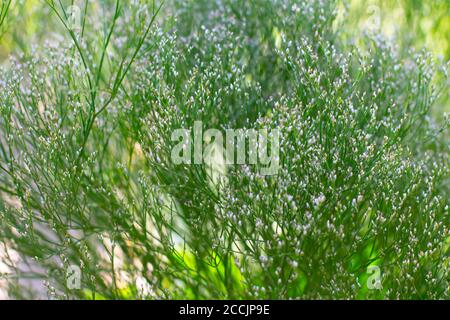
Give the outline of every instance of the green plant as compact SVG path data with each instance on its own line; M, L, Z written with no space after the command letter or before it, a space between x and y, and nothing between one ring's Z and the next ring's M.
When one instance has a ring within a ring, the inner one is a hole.
M4 23L7 16L8 11L10 7L12 0L7 0L9 1L3 1L1 2L0 11L0 29Z
M336 31L334 1L249 1L231 0L169 1L164 4L118 0L84 2L79 31L69 27L66 8L74 3L45 1L62 25L66 39L15 59L13 66L2 70L0 87L0 239L6 252L17 253L20 259L4 254L10 295L21 298L35 294L13 276L43 279L51 297L116 299L149 298L282 298L401 298L448 298L449 251L449 122L434 119L430 110L441 92L447 89L444 67L438 88L434 77L440 72L431 55L397 50L393 44L376 37L364 37L364 46L359 48L341 39ZM281 170L274 176L259 176L259 165L175 165L171 159L173 130L193 127L196 120L223 131L230 128L281 129L280 152ZM82 289L74 290L68 286L66 270L75 265L82 270ZM382 273L382 290L368 289L369 266L378 266Z

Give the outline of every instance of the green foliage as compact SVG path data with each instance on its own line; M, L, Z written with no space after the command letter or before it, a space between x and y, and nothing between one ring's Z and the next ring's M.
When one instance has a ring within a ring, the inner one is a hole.
M429 53L403 49L377 35L361 35L361 45L355 46L337 27L335 1L245 0L172 0L165 3L114 0L82 2L80 29L70 28L67 10L73 1L46 1L45 5L59 28L61 37L11 58L1 71L0 92L0 239L5 252L0 256L9 271L5 276L10 296L21 298L39 295L17 278L43 279L51 298L107 299L164 298L211 299L365 299L418 299L449 298L449 219L450 180L448 119L435 118L432 112L438 98L448 93L447 66L441 66ZM200 119L209 128L264 128L280 130L280 170L276 176L260 176L259 165L175 165L171 160L172 130L191 127ZM82 289L68 288L66 270L74 264L82 269ZM369 266L378 266L382 274L382 290L368 288Z
M8 11L10 7L11 3L12 0L8 0L6 1L2 1L0 5L0 29L4 23L7 16Z

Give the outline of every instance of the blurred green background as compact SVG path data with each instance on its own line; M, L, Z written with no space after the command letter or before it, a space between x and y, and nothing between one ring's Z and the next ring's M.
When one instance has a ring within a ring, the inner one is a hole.
M355 37L363 31L368 23L379 22L381 31L388 37L394 37L402 49L412 47L417 49L426 48L446 61L450 60L450 1L444 0L344 0L339 2L341 10L346 9L346 13L340 16L341 22L343 22L344 30L340 30L346 37ZM4 24L0 30L0 61L4 61L7 56L17 50L29 52L33 43L39 42L53 36L59 25L55 19L50 19L51 15L48 7L43 0L12 0L9 12ZM0 0L3 6L10 1Z
M357 42L359 36L371 29L375 32L380 32L388 38L392 38L402 52L407 52L408 48L423 49L428 50L444 61L448 61L450 57L450 0L432 0L428 1L416 0L341 0L339 4L339 12L336 24L336 30L345 40ZM12 0L11 5L0 29L0 64L5 63L9 55L22 52L28 55L32 54L33 44L42 44L46 41L59 38L64 31L59 23L43 0ZM448 96L444 96L436 107L442 114L442 110L449 110ZM7 0L0 0L0 8L4 7L10 2ZM103 5L109 5L111 1L104 0ZM276 29L273 34L277 34Z
M380 19L380 28L383 34L390 38L395 37L395 42L399 44L402 50L411 47L419 50L425 48L446 61L450 59L450 1L446 0L431 0L427 1L419 0L350 0L343 2L342 6L346 5L348 9L348 15L345 22L346 28L345 32L351 36L356 36L370 20L376 21L378 14Z

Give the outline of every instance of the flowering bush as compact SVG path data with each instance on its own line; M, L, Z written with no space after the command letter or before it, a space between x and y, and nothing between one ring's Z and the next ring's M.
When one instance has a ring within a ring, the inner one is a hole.
M81 1L78 21L67 9L71 2L46 1L46 8L62 26L61 32L49 36L46 43L9 59L0 79L0 235L5 280L11 297L38 297L44 293L53 298L109 298L265 299L446 298L449 293L449 122L432 110L438 98L448 93L447 69L428 53L401 50L393 43L371 33L362 36L356 44L341 38L335 1L311 1L171 0L161 5L149 1ZM224 132L232 128L280 129L278 173L271 176L260 175L261 165L225 165L221 159L202 164L176 164L171 160L173 130L194 127L195 120Z

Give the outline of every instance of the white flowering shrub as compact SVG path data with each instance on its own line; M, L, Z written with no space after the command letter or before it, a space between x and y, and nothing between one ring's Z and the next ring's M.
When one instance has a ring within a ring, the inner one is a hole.
M170 0L163 4L120 0L82 3L79 24L71 25L64 4L46 0L46 8L61 27L60 34L49 36L48 42L26 53L11 57L0 73L0 238L3 252L0 256L7 270L3 274L11 297L91 298L282 299L443 299L449 295L449 122L434 112L435 101L448 93L447 70L426 52L403 51L381 37L363 35L357 46L342 39L337 26L335 1ZM171 160L173 130L193 127L196 120L221 131L238 128L280 130L279 157L280 168L275 176L260 175L261 165L225 165L220 157L208 164L176 164ZM70 282L78 270L80 279Z

